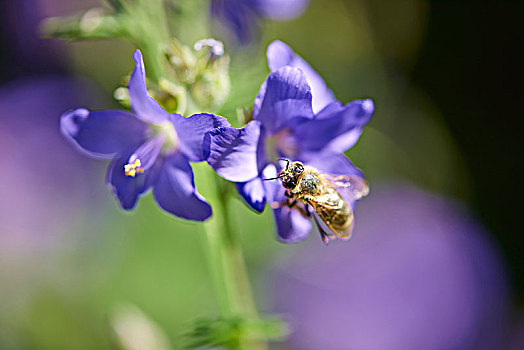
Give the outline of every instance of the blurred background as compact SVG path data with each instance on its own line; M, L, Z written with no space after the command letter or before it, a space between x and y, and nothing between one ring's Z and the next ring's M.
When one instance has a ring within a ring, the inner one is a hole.
M278 314L289 323L292 331L288 341L271 345L276 349L522 349L524 345L524 277L521 172L517 171L522 145L520 122L523 67L523 2L445 1L312 0L302 16L287 22L264 20L256 41L247 47L237 43L214 21L211 27L231 55L232 94L220 112L232 116L239 106L249 107L268 72L264 49L275 38L288 43L322 75L340 101L372 97L377 111L356 146L347 154L366 174L373 190L357 207L356 227L350 242L334 242L327 247L314 235L297 245L278 244L269 210L258 216L247 209L240 200L233 199L232 221L240 234L258 304L263 313ZM133 45L120 41L66 42L39 39L38 25L45 17L69 15L100 5L96 0L1 0L0 5L0 285L0 349L103 349L180 348L182 336L196 318L217 313L198 225L168 216L159 209L150 195L145 196L132 214L123 212L104 185L105 164L80 155L60 135L58 121L62 112L79 105L92 109L120 108L111 95L132 68ZM181 39L188 45L206 36L208 4L199 0L194 6L195 20L177 23Z

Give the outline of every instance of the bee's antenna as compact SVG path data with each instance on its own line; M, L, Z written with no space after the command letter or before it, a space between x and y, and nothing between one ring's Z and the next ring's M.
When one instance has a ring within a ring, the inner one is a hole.
M276 160L280 160L288 162L286 163L286 167L284 171L286 171L288 169L290 162L290 160L283 158L279 158ZM285 176L285 174L282 174L278 176L273 178L263 179L265 181L269 180L273 180L281 178Z
M272 178L262 179L264 181L273 180L281 178L285 176L285 174L281 174L283 175L280 175L276 177Z
M285 158L279 158L276 160L281 161L286 161L286 166L285 170L287 170L289 166L290 162L290 160Z

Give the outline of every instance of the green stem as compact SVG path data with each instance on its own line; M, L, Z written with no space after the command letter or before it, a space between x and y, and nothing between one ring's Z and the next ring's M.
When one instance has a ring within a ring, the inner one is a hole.
M258 320L259 318L249 280L241 246L230 225L228 218L227 198L220 190L220 180L210 169L206 171L208 182L212 188L207 198L212 201L213 215L211 219L205 222L204 226L210 266L218 301L221 317L226 318L240 317L250 320ZM255 349L260 350L267 349L265 342L258 339L240 339L237 349Z
M121 18L122 26L128 30L130 40L136 44L143 52L148 70L148 78L158 84L162 78L167 76L164 71L163 62L163 47L169 43L170 39L168 22L166 17L165 4L163 0L140 0L133 3L122 3L126 13Z

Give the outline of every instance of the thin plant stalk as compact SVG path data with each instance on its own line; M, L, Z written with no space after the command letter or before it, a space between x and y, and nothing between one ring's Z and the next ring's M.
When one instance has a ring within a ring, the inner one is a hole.
M215 175L211 169L205 169L210 191L206 194L213 207L213 217L204 223L204 228L210 267L217 299L220 316L224 318L232 318L239 317L250 320L258 320L259 316L254 299L241 246L239 241L231 227L228 216L227 196L220 191L221 180ZM240 339L237 349L253 349L260 350L267 349L266 342L260 339Z

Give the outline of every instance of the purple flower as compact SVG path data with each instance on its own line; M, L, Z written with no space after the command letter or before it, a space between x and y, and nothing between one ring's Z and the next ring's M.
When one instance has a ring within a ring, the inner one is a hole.
M254 103L253 120L241 129L223 127L210 132L206 138L209 148L208 162L219 175L230 181L237 182L237 189L248 205L258 212L262 212L267 202L282 203L285 199L283 186L277 181L262 181L276 175L277 158L283 158L300 161L316 168L323 173L364 176L342 153L354 145L358 139L364 126L370 119L374 111L374 106L371 100L357 100L344 105L338 101L333 101L315 115L312 104L312 91L303 70L287 65L274 70L262 85ZM285 206L274 210L279 240L289 243L300 241L307 236L311 228L310 220L302 216L300 212ZM268 57L270 67L274 66L274 61L279 58L270 47Z
M274 312L288 314L293 334L288 338L292 349L478 349L502 349L507 338L508 307L510 303L507 276L498 250L483 227L477 222L456 202L429 194L410 186L397 184L386 186L375 185L373 195L359 207L359 221L351 245L332 245L328 251L317 244L301 245L294 256L287 255L275 262L267 286L277 286L270 293L275 303Z
M300 16L308 5L310 0L211 0L211 15L225 24L234 34L240 43L247 44L251 42L257 34L260 21L263 17L279 20L288 20Z
M286 44L277 40L271 43L268 47L267 54L269 68L273 72L284 66L290 66L298 68L305 74L307 81L311 88L313 109L314 113L317 113L331 103L335 101L335 96L331 89L329 89L321 76L303 59L294 53L292 49Z
M204 134L214 128L230 126L225 118L210 114L196 114L187 119L177 114L169 114L151 97L147 93L144 67L141 53L137 49L134 54L135 66L128 85L130 104L133 113L120 110L91 111L81 108L65 113L61 120L61 129L64 135L88 155L100 158L113 159L107 171L107 182L122 207L127 210L134 208L140 195L152 188L155 199L163 209L175 215L186 219L202 221L210 217L212 212L210 206L196 190L190 161L197 162L205 160L202 145Z

